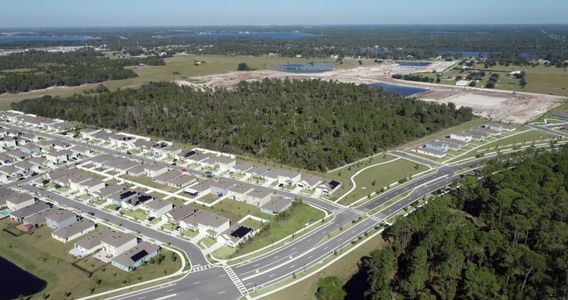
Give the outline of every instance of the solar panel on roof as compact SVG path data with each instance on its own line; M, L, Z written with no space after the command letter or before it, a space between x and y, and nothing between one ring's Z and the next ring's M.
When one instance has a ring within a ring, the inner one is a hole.
M245 236L250 232L252 231L252 229L247 227L241 226L240 227L231 233L230 235L234 237L241 238Z
M135 262L140 261L138 260L142 259L148 255L147 251L145 250L141 250L141 251L137 253L132 256L131 255L131 260Z

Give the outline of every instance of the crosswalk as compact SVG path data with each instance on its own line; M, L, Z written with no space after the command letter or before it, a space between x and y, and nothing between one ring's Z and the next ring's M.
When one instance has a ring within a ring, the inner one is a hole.
M366 212L360 210L355 208L352 208L351 211L352 211L359 215L364 215L362 216L366 215Z
M230 266L224 266L223 268L229 277L233 282L238 289L241 294L242 295L246 295L248 291L244 284L243 284L239 278L234 272Z
M209 269L215 267L214 265L209 264L207 265L203 265L205 266L199 265L194 266L190 269L189 273L193 273L198 272Z

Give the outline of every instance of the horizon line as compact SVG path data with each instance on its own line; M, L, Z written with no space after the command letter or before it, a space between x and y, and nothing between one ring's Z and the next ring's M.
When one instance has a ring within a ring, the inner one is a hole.
M239 25L235 24L229 24L223 25L219 24L211 25L142 25L138 24L130 25L58 25L36 26L0 26L1 30L10 29L62 29L105 28L180 28L219 27L331 27L329 26L346 27L375 26L524 26L568 26L568 22L564 23L493 23L487 22L489 23L386 23L352 24L269 24L243 24Z

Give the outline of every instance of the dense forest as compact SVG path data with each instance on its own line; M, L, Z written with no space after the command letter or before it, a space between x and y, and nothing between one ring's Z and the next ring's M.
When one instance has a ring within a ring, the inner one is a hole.
M390 299L394 296L401 299L568 299L568 147L558 152L537 154L519 163L495 162L484 171L485 175L482 179L467 177L462 180L458 189L445 196L435 199L409 216L398 221L383 233L383 237L390 245L388 249L375 251L361 260L361 271L367 279L367 288L363 295L349 297L372 299Z
M161 58L155 57L124 59L112 59L104 57L102 53L89 50L64 53L57 52L33 51L23 52L0 57L0 93L13 93L45 88L53 86L75 86L85 83L95 83L110 80L115 80L131 78L137 76L135 72L123 67L141 64L156 65L164 65L165 61Z
M241 82L235 90L198 91L188 87L179 87L171 83L152 83L137 89L128 89L94 95L76 95L66 99L46 97L14 103L12 108L45 116L80 121L93 125L160 137L232 153L243 153L270 158L283 163L315 170L326 170L348 163L390 147L401 144L441 129L456 125L472 118L471 108L456 108L453 104L441 105L405 98L361 85L311 80L303 81L267 80L259 82Z

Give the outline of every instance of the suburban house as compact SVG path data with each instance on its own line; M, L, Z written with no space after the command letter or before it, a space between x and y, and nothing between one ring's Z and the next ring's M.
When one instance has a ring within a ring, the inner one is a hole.
M15 176L23 174L23 173L24 172L17 168L12 165L4 165L0 167L0 174L5 175L3 176L10 177Z
M247 171L252 177L264 179L269 170L264 168L256 167L252 167Z
M261 212L272 215L277 215L283 212L289 208L291 207L293 201L291 199L283 197L284 196L273 196L270 200L270 201L265 204L261 207Z
M278 183L287 184L291 184L289 185L295 184L301 180L301 174L298 172L281 169L271 169L265 174L265 178L272 181L277 181Z
M187 217L181 220L179 223L180 226L185 229L190 229L195 231L199 231L205 233L209 236L216 237L222 233L230 228L230 221L226 218L207 211L201 210L196 210Z
M89 220L84 219L69 225L58 229L52 232L52 237L55 239L60 241L64 243L74 240L81 236L94 230L95 228L95 223Z
M432 141L426 142L423 147L429 150L433 150L439 152L447 152L449 149L449 145L439 140L434 140Z
M136 192L138 193L134 196L122 202L121 205L123 208L132 209L138 207L138 206L147 202L155 199L155 197L151 195L144 193Z
M122 203L131 199L132 198L136 197L139 193L135 191L130 189L125 189L109 195L105 197L108 203L111 204L115 205L122 206Z
M228 189L228 197L233 200L240 201L245 201L245 194L246 194L254 189L253 186L247 184L241 183L235 185Z
M316 188L319 184L323 183L324 179L318 176L310 175L306 176L303 176L301 180L297 184L298 187L312 190Z
M468 143L472 141L472 136L470 132L464 131L460 131L462 132L452 133L450 134L450 138L456 140L462 141Z
M130 176L137 177L144 176L145 172L144 168L142 165L138 165L134 167L127 170L126 173L126 174Z
M54 152L48 153L46 154L46 158L50 161L54 163L62 162L67 161L75 155L69 150L60 150Z
M35 199L32 195L23 193L16 192L11 190L2 188L0 194L5 201L7 206L9 210L14 211L18 210L31 205L35 203Z
M217 156L212 156L209 158L202 161L201 163L207 166L220 169L224 171L228 170L236 166L236 160L234 157L223 155L219 155Z
M143 165L144 169L144 174L149 177L154 178L167 172L169 168L168 169L168 165L161 163L158 163L154 164L145 164Z
M250 169L254 167L254 165L253 164L248 162L241 161L237 163L232 167L232 171L238 173L242 174L247 173Z
M257 207L263 206L265 204L270 200L272 193L270 190L264 189L256 189L256 188L244 195L244 201L248 204L253 205Z
M160 217L164 215L173 209L173 206L171 202L172 201L166 200L155 199L155 200L150 201L143 204L142 208L146 210L148 213L149 217L159 218Z
M187 217L196 211L195 210L195 209L189 206L185 205L179 205L181 206L176 206L171 210L165 214L169 221L173 223L176 223Z
M110 144L119 147L131 148L135 148L134 143L136 139L134 137L124 134L118 133L120 134L110 134L109 138Z
M144 262L149 260L153 257L157 255L160 249L157 245L147 242L143 242L127 250L123 253L116 257L112 261L112 265L125 271L129 272L138 267Z
M95 252L100 249L104 249L109 258L115 257L123 253L129 249L137 245L137 238L129 234L109 230L105 230L93 234L85 238L80 240L75 243L75 249L71 251L76 256L84 256Z
M68 226L76 222L77 222L77 215L71 211L67 210L60 209L51 213L50 215L46 216L46 220L47 226L55 230Z
M20 171L24 173L33 172L35 172L39 170L39 167L36 165L28 161L22 161L15 163L13 166Z
M30 155L40 155L42 151L42 148L38 145L35 143L28 143L28 144L20 146L19 148L21 151Z
M460 150L464 147L467 146L467 143L459 140L448 138L443 138L442 137L441 142L447 145L450 150Z
M54 208L50 208L50 209L45 210L33 215L28 216L23 219L22 222L23 225L26 230L23 231L28 232L29 232L29 230L40 227L44 225L46 225L46 217L47 217L58 210Z
M11 212L10 217L13 220L18 222L22 222L24 219L34 215L38 214L47 210L51 209L51 206L46 203L42 201L40 201L33 203L33 204Z
M130 234L115 232L111 232L113 233L105 237L101 242L102 246L110 257L115 257L123 253L129 249L137 245L138 241L136 237Z
M416 152L422 154L435 157L438 158L444 158L447 154L446 152L427 148L423 146L424 147L419 147L415 149Z
M154 182L176 188L180 188L188 185L196 181L196 177L190 174L185 174L177 170L171 170L153 179Z
M340 182L336 180L326 180L316 188L316 191L318 191L322 193L324 195L330 195L334 192L341 186L341 182Z
M96 195L102 199L107 199L107 197L111 195L125 190L126 189L122 186L116 185L108 185L110 186L105 186L105 187L95 192Z

